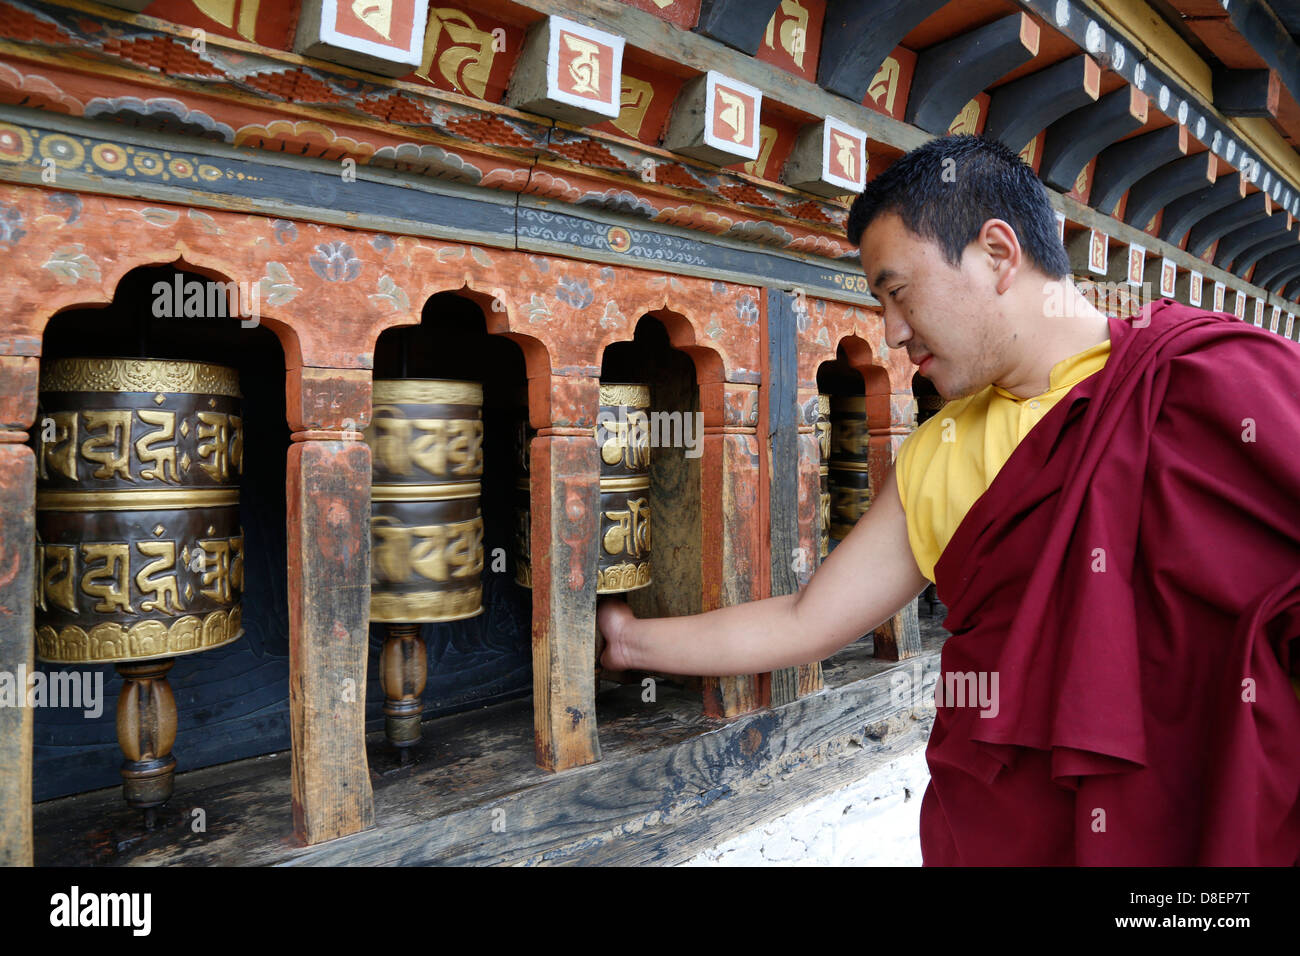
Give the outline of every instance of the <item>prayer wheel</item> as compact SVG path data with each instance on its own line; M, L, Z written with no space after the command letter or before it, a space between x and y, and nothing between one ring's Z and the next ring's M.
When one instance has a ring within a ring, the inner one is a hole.
M373 416L363 436L372 450L372 535L371 620L388 624L388 636L381 654L380 668L387 738L407 759L407 749L419 741L428 660L418 624L466 619L482 613L482 573L484 565L484 527L481 509L481 480L483 472L483 391L479 383L437 379L392 379L373 382Z
M830 396L826 394L818 394L818 412L815 428L819 451L819 555L823 559L829 555L829 533L831 509L831 498L829 480L829 464L831 448Z
M531 563L531 443L537 432L530 426L527 387L516 392L515 405L515 430L514 439L515 461L514 510L515 520L515 581L523 587L532 588Z
M648 413L650 402L649 386L643 384L601 383L596 437L600 456L600 543L597 573L597 594L609 594L633 591L651 584L649 484L650 438Z
M865 396L831 396L830 401L831 453L828 470L828 481L831 498L831 513L829 519L829 536L839 541L845 538L870 505L872 495L868 471L869 434L867 425Z
M117 735L126 759L121 771L127 805L144 810L147 826L173 793L177 714L167 675L176 657L222 646L240 638L244 543L239 512L243 433L237 370L200 362L119 358L68 358L50 361L42 368L34 442L37 462L35 623L36 656L43 661L62 664L113 663L125 682L117 704Z

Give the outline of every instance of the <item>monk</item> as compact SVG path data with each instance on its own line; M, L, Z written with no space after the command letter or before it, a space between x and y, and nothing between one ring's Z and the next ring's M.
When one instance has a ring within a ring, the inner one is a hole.
M920 837L924 865L1296 865L1300 860L1300 409L1300 345L1235 319L1161 298L1127 321L1098 312L1074 287L1046 189L1012 150L974 136L947 136L913 150L873 180L853 204L846 228L883 315L888 346L905 349L947 404L905 440L871 507L800 592L679 618L637 619L620 599L602 598L597 611L605 667L688 675L741 675L822 660L894 616L932 580L949 611L927 761L932 775L921 806ZM943 694L958 676L997 696Z

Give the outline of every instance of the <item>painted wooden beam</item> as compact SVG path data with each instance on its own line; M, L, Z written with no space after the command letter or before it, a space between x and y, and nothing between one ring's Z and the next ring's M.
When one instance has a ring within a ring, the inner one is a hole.
M885 60L912 29L945 4L948 0L828 0L824 22L818 74L818 84L833 93L846 97L857 105L862 102L872 81Z
M1280 235L1274 235L1266 239L1256 242L1237 255L1231 270L1238 275L1244 277L1259 260L1270 253L1283 250L1297 244L1297 235L1291 231Z
M1040 174L1044 182L1064 192L1071 190L1080 171L1103 149L1147 122L1148 98L1133 87L1125 86L1099 98L1096 102L1066 114L1047 128Z
M1293 96L1300 96L1300 50L1267 4L1259 0L1233 0L1227 7L1228 18L1232 26L1272 70L1276 71L1282 84L1290 90Z
M1212 185L1197 190L1169 203L1165 208L1160 231L1160 238L1176 245L1194 224L1224 208L1244 198L1246 185L1241 176L1237 175L1222 178Z
M1141 178L1129 189L1124 220L1140 230L1166 205L1215 181L1217 158L1213 154L1206 152L1176 160Z
M1215 252L1214 261L1220 268L1229 269L1240 274L1240 270L1235 266L1244 251L1264 240L1272 239L1287 232L1287 220L1284 213L1253 220L1226 233L1220 240Z
M1263 194L1254 193L1199 221L1191 229L1186 248L1191 255L1200 256L1216 241L1228 232L1247 223L1260 216L1267 214L1266 202Z
M1255 270L1250 281L1260 288L1270 290L1274 289L1278 281L1300 272L1300 246L1269 254L1255 264Z
M1213 79L1214 105L1219 111L1228 116L1277 118L1281 85L1277 72L1268 69L1248 70L1235 70L1223 68L1215 71Z
M1003 18L934 46L919 54L913 78L906 116L907 121L931 133L943 134L961 110L975 95L1000 78L1033 58L1039 49L1040 29L1036 22L1023 12Z
M991 95L987 121L983 133L986 137L997 140L1018 152L1041 131L1066 114L1097 101L1100 89L1100 67L1091 57L1081 54L998 87Z
M699 18L694 30L698 33L723 43L751 56L757 52L768 24L780 5L780 0L702 0Z
M1107 214L1114 214L1115 207L1132 185L1144 176L1187 154L1189 139L1187 128L1179 123L1110 145L1099 154L1088 204Z

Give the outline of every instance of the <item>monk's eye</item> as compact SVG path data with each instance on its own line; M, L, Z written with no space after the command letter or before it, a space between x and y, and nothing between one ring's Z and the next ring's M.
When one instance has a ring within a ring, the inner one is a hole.
M896 300L898 298L898 294L902 289L904 287L897 287L893 289L887 294L892 298Z

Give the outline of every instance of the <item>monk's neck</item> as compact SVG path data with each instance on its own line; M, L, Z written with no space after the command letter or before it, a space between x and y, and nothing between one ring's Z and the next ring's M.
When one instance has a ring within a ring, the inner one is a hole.
M995 384L1018 398L1030 398L1044 393L1051 387L1050 374L1057 364L1110 339L1109 321L1103 313L1091 308L1093 315L1072 317L1068 325L1062 324L1046 335L1037 337L1026 350L1025 361Z

